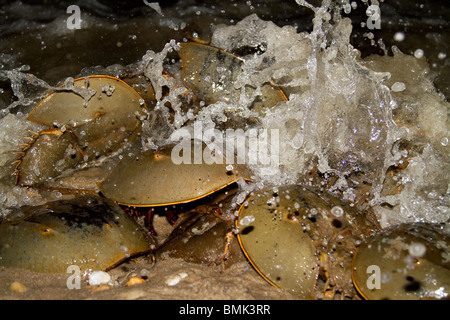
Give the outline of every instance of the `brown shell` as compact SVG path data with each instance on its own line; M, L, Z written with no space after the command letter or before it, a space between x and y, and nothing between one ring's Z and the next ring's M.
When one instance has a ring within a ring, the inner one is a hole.
M56 126L61 127L64 125L74 127L101 119L101 123L111 125L113 121L115 124L126 125L127 119L134 118L134 113L141 111L141 96L132 88L127 84L121 80L110 76L102 75L87 76L89 77L79 78L74 80L74 87L93 90L94 94L85 106L83 97L72 91L57 91L48 95L40 102L39 102L26 119L30 121L52 127Z
M111 201L95 196L84 196L68 200L54 201L41 206L21 208L21 213L24 217L0 223L0 266L20 268L43 273L66 273L69 265L77 265L83 273L90 270L108 270L128 257L154 249L154 242L138 224L116 204Z
M123 158L105 181L99 185L101 191L106 197L114 200L121 204L135 207L161 206L189 202L209 195L241 179L249 179L249 175L245 167L241 165L233 165L233 170L228 170L226 164L208 164L204 162L197 164L193 162L197 146L203 151L206 145L200 142L193 141L167 145L156 151L146 151L136 155L128 155ZM174 156L182 152L191 153L191 163L185 163L175 164L173 160Z
M314 289L319 270L319 262L312 239L304 233L295 216L293 203L288 199L280 194L279 202L272 201L279 190L275 191L269 187L258 192L248 200L248 205L244 204L239 211L239 216L236 223L239 230L238 239L245 254L257 271L271 284L289 291L303 299L312 299L314 295Z
M355 286L364 298L373 300L390 299L394 300L427 299L450 299L450 238L444 231L442 225L426 223L413 223L411 224L403 224L387 228L371 237L359 247L353 261L352 275Z
M378 228L376 221L371 220L366 214L355 209L343 201L326 192L302 185L286 185L277 187L268 187L253 195L240 209L237 224L239 228L238 238L247 257L261 275L271 283L281 288L289 290L301 298L333 298L338 291L342 297L357 297L351 278L351 263L355 249L364 238ZM322 293L318 291L318 278L325 280Z
M17 178L16 183L20 185L33 186L43 186L47 180L57 176L67 169L76 167L80 163L90 161L119 149L124 144L136 139L141 130L140 117L145 104L139 94L127 84L120 80L109 76L91 76L74 80L74 87L80 88L86 84L88 78L89 88L95 93L85 107L83 97L71 91L57 91L50 94L41 101L32 111L27 119L31 121L52 127L25 139L30 143L25 144L17 163L16 172Z
M181 74L184 81L193 88L198 97L207 104L215 103L219 101L238 106L241 94L241 90L234 87L240 73L242 73L242 67L244 60L222 49L198 43L191 42L189 43L180 43L180 48L178 53L181 58ZM274 106L278 103L287 100L283 92L277 86L267 83L261 86L261 95L252 104L249 108L260 113L266 109ZM254 88L246 87L247 96L249 97L255 92Z

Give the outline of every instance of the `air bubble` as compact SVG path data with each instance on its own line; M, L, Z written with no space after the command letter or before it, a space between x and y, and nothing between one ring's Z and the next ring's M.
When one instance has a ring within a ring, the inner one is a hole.
M331 213L336 217L340 217L343 216L344 212L344 211L340 206L336 206L331 209Z
M402 42L405 38L405 33L401 31L399 31L395 33L393 39L394 37L394 40L398 42Z
M409 253L412 257L419 258L424 256L426 252L427 249L425 245L421 243L411 243L409 246Z
M446 58L446 53L442 52L441 52L438 54L438 58L442 60Z
M391 90L395 92L400 92L405 90L406 89L406 85L402 82L396 82L392 85Z
M421 49L417 49L416 51L415 49L414 56L415 57L418 59L422 58L424 55L424 51Z
M239 224L243 226L247 226L251 224L251 223L255 221L255 217L252 215L248 216L246 216L240 220Z

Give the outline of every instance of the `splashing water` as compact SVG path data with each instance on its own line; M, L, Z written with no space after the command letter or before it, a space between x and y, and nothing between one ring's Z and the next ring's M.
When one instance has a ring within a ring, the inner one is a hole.
M448 176L449 172L448 147L447 102L436 91L430 78L429 67L424 60L405 54L394 48L394 56L370 56L362 59L359 51L350 44L352 29L351 19L342 17L341 12L350 10L348 0L339 5L324 0L321 7L314 7L305 1L297 0L298 4L312 10L314 14L312 32L299 32L292 26L280 27L253 14L233 25L216 25L210 44L238 54L252 47L251 53L245 54L241 73L233 86L243 92L249 86L258 90L267 82L275 83L284 91L288 99L265 113L254 126L260 129L277 129L279 133L279 167L274 175L262 175L258 165L250 165L254 175L252 184L241 182L236 201L243 202L247 194L264 186L292 183L316 184L348 200L372 205L383 226L409 221L447 222L449 218ZM174 80L162 76L170 52L178 50L178 44L173 40L168 42L161 52L148 51L139 62L133 65L134 74L142 74L149 78L155 90L158 101L155 109L144 123L143 145L154 147L164 143L172 131L184 126L194 126L195 121L202 121L211 127L226 119L225 110L239 109L243 118L254 115L248 107L255 98L242 94L238 105L227 105L224 101L204 106L198 114L182 112L180 96L184 88L175 87ZM54 88L22 70L11 70L0 75L11 80L17 101L2 110L0 145L0 181L2 193L0 204L5 215L8 207L31 202L29 194L10 184L8 163L15 159L10 152L25 128L33 126L25 121L23 114L8 114L14 107L35 105L46 91ZM175 113L174 121L170 123L166 103L170 103ZM27 86L46 90L29 90L20 85L25 78L32 79ZM310 178L307 173L314 170L322 177L317 180ZM162 96L163 87L171 88L169 96Z

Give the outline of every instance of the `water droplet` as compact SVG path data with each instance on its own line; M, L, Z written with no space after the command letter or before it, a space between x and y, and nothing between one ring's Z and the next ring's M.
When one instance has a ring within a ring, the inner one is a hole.
M441 52L438 54L438 58L442 60L446 58L446 53L442 52Z
M416 51L415 49L414 56L415 57L418 59L422 58L424 55L424 51L421 49L417 49Z
M251 223L255 221L255 217L252 215L248 216L246 216L242 219L240 220L239 224L243 226L247 226L251 224Z
M406 85L402 82L396 82L392 85L391 90L395 92L400 92L405 90L406 89Z
M331 209L331 213L336 217L340 217L343 216L344 212L344 211L340 206L336 206Z
M438 196L436 191L432 191L428 193L428 197L431 199L434 199L438 197L436 196Z
M413 257L417 258L422 257L425 255L427 249L425 245L421 243L411 243L409 246L409 254Z
M402 42L405 38L405 33L401 31L399 31L395 33L393 39L394 37L394 40L398 42Z

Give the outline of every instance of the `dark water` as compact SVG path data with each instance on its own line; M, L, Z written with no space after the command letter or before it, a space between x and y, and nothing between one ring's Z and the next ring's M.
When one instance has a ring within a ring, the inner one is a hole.
M85 67L106 66L116 64L126 65L136 62L149 50L159 52L167 41L173 39L180 41L184 38L192 38L194 32L202 39L207 40L217 24L234 24L255 12L261 19L274 21L278 26L289 25L296 26L298 31L311 31L313 14L311 10L300 6L294 1L277 1L271 0L255 1L220 1L216 0L204 1L161 1L160 6L164 16L160 16L155 10L145 5L143 1L108 1L104 0L78 1L0 1L0 68L4 70L16 68L22 65L29 65L31 73L53 85L67 76L77 76ZM434 84L448 98L450 94L450 53L449 48L450 38L448 33L450 10L445 1L425 1L421 2L401 0L385 1L380 4L381 28L372 30L360 24L367 21L367 3L358 0L356 9L351 10L350 14L341 13L351 18L353 23L352 45L361 50L363 56L373 53L384 54L377 42L381 38L390 55L392 45L396 45L405 53L413 54L416 49L422 49L435 75ZM81 29L69 30L67 26L67 20L72 14L65 12L70 5L79 5L82 20ZM8 82L0 80L0 87L4 90L0 97L0 108L8 105L12 98ZM396 31L403 31L406 36L404 41L400 42L393 40ZM320 1L308 1L315 6L320 5ZM375 44L368 37L371 31ZM442 59L443 53L448 56Z

